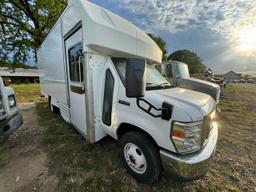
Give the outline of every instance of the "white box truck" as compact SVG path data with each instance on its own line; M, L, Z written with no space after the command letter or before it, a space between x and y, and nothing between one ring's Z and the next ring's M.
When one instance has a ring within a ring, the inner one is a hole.
M168 81L154 66L162 63L162 51L148 35L138 28L124 19L104 9L85 0L69 0L68 5L38 50L38 65L43 75L40 78L42 95L48 98L50 107L53 111L58 110L65 121L73 125L89 142L94 143L108 135L119 141L120 147L121 160L132 176L141 182L151 183L157 179L162 169L178 178L185 180L190 180L198 178L206 174L210 160L215 151L218 134L217 124L215 120L215 111L219 98L219 89L217 85L181 76L183 72L182 66L174 70L175 79L180 79L176 85Z

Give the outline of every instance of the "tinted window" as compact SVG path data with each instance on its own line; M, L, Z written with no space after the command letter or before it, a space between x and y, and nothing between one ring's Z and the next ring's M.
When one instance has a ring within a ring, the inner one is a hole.
M82 52L82 44L80 43L75 46L69 49L69 53L68 51L69 57L69 61L70 79L71 81L75 81L78 82L83 81L84 76L83 73L83 68L84 58Z
M111 125L111 121L112 107L113 100L114 84L114 79L110 70L107 70L106 73L105 85L104 94L103 108L102 119L103 123L104 123L109 126Z

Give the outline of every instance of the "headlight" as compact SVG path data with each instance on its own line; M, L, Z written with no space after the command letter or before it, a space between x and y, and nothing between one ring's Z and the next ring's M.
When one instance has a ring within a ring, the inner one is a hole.
M16 106L16 102L15 97L16 96L12 95L8 97L9 105L11 108Z
M171 136L172 139L178 152L182 154L186 154L194 152L200 150L201 146L202 123L203 122L187 123L183 123L175 122L172 129Z

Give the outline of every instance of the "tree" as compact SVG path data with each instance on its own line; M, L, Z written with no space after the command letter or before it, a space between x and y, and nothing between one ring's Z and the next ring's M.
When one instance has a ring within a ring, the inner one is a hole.
M158 37L150 33L148 35L153 39L160 48L162 50L163 54L163 60L166 61L167 59L167 53L168 53L167 49L167 45L166 41L159 36Z
M242 76L247 80L252 77L251 76L250 74L246 74Z
M187 64L188 64L189 69L191 74L197 73L201 73L203 71L204 67L203 60L194 52L185 49L183 50L178 50L174 52L169 55L168 60L171 60L183 62Z
M5 63L13 63L17 64L24 63L28 60L30 54L36 61L36 50L40 45L47 34L65 7L67 0L4 0L0 0L0 50L1 48L0 57L0 62Z

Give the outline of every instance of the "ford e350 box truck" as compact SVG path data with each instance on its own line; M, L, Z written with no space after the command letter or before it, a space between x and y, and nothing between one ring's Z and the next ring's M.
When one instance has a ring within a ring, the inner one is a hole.
M108 11L85 0L69 0L68 5L38 50L38 64L43 75L40 78L41 92L48 100L52 110L58 110L65 121L73 125L89 142L94 143L108 135L119 141L120 147L121 160L132 176L141 182L151 183L157 179L161 171L164 170L181 179L188 180L199 178L207 172L210 160L215 151L218 134L217 124L215 120L215 111L219 98L219 87L213 84L182 77L179 73L182 73L182 67L176 72L180 83L176 85L166 79L154 66L162 64L162 51L148 35L138 28L124 19Z

